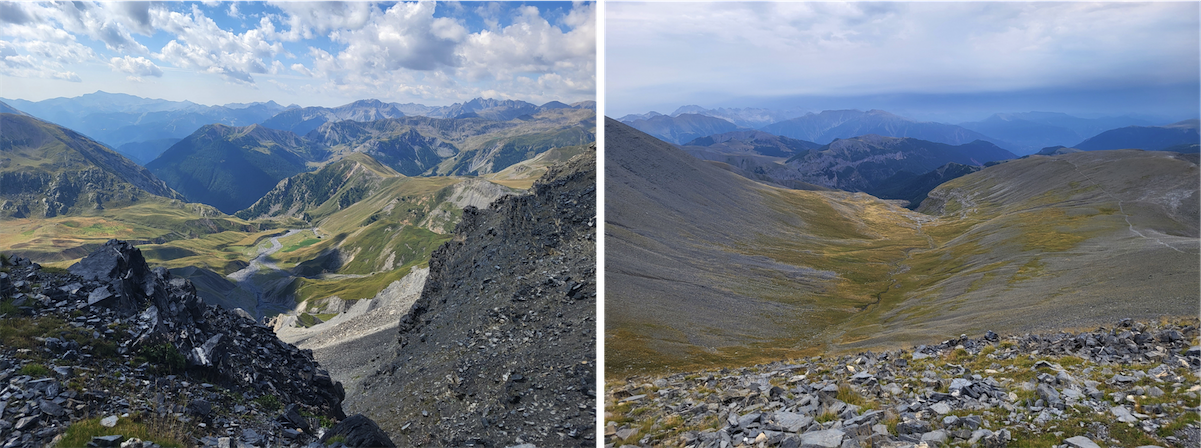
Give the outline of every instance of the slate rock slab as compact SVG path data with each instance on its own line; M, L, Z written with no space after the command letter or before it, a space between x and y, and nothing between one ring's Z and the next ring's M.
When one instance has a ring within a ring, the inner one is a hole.
M386 433L382 431L374 421L360 414L355 414L340 422L324 434L321 439L322 444L328 443L329 439L335 436L341 435L345 437L344 445L351 447L386 447L395 448L396 446Z

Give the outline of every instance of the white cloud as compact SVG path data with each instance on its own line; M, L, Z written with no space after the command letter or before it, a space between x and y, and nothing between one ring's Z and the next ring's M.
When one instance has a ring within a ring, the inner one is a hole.
M478 80L487 78L506 79L522 73L543 74L568 72L577 77L595 78L587 74L595 72L596 13L594 4L575 6L564 22L575 27L566 33L546 21L535 6L523 6L511 25L494 31L486 30L470 36L462 51L462 59L466 62L463 73L469 80Z
M36 20L20 3L6 2L0 2L0 22L4 22L16 24L23 24Z
M284 40L294 41L314 38L314 33L321 34L335 29L354 30L361 28L366 25L374 13L378 13L378 9L365 2L285 2L271 2L286 14L289 30L278 37Z
M139 78L143 76L162 77L163 71L151 61L143 57L132 57L127 55L123 57L114 57L110 59L109 64L113 70L125 73L130 76Z
M211 82L255 88L255 82L269 81L265 88L273 91L280 81L299 96L311 88L326 99L334 95L419 100L442 104L482 95L535 100L586 98L595 94L596 7L590 3L579 3L550 22L536 6L515 6L498 3L438 4L438 11L448 11L448 17L436 17L433 1L379 4L360 2L273 2L264 14L250 14L244 4L216 2L196 3L127 2L83 2L64 3L0 2L0 73L10 76L97 82L96 71L122 73L135 82L158 79L152 86L165 86L192 73L210 74ZM205 14L248 20L253 30L225 29ZM469 30L470 14L482 13L485 29ZM180 76L163 77L167 68L181 68ZM146 48L150 41L160 48Z
M475 8L475 13L482 18L488 30L497 30L499 26L500 15L502 11L502 5L498 2L486 2Z
M294 63L290 68L294 71L303 75L307 77L313 77L313 73L302 64L298 63Z
M264 61L284 52L281 42L268 42L269 31L254 29L238 34L221 28L194 5L190 14L161 10L152 11L152 18L156 27L175 35L176 39L170 40L155 57L182 68L194 69L224 76L230 80L250 84L255 83L252 74L265 74L270 72L268 67L274 64Z
M367 77L380 77L383 72L401 69L425 71L457 66L462 63L454 53L459 43L467 34L466 29L451 18L433 18L435 4L427 2L417 3L398 3L382 13L374 12L368 22L358 29L340 30L331 34L331 39L347 46L338 56L339 65L344 69L360 73Z
M89 38L103 42L108 49L120 52L148 53L148 49L133 38L129 30L132 25L144 33L150 30L143 25L146 11L141 8L148 5L134 5L119 3L100 3L73 2L47 5L43 11L47 17L53 18L67 31L88 36Z
M75 72L61 70L63 65L52 60L48 62L38 59L27 54L20 54L17 45L6 41L0 41L0 75L25 78L59 79L74 82L79 82L83 81Z

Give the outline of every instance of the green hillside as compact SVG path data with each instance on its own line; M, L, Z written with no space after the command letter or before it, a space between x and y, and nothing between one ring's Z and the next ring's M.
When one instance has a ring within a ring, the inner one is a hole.
M100 210L125 206L155 197L178 198L178 194L148 171L103 145L70 130L24 115L0 114L0 185L4 186L0 194L0 217L47 217L95 213Z
M262 126L232 127L216 124L203 127L167 150L145 166L190 201L210 204L225 213L232 214L251 205L283 179L308 170L308 164L326 159L329 153L311 142L289 132L270 129Z
M365 154L355 153L316 171L298 174L284 180L249 207L237 212L236 216L246 219L289 217L298 217L308 221L319 219L335 211L355 204L374 190L383 179L397 177L398 173ZM328 207L324 205L332 200Z

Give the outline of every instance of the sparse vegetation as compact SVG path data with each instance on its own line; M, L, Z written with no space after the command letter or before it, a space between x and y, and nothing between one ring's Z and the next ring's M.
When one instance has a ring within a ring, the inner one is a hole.
M141 362L151 362L156 368L165 373L174 373L183 371L186 364L186 359L178 350L174 345L168 342L159 343L143 346L139 351Z
M172 418L137 414L126 418L120 418L115 426L111 428L105 427L100 424L102 417L98 417L75 421L67 429L57 446L66 447L82 447L91 442L93 437L116 434L120 434L127 439L134 438L156 443L166 448L181 447L188 446L190 440L189 433L184 424Z

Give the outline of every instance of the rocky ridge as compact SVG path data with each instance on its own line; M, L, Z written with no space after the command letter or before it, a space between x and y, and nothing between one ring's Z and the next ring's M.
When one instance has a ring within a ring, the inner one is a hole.
M1001 337L990 331L980 338L961 337L912 349L777 362L745 368L715 370L613 381L606 387L606 447L655 446L718 447L819 447L1052 446L1074 448L1106 446L1197 446L1201 441L1198 373L1201 368L1201 349L1196 319L1175 323L1139 323L1124 319L1115 326L1082 333L1031 334Z
M380 441L368 434L375 423L333 426L334 421L347 419L340 405L346 393L307 351L279 341L268 327L254 321L246 312L203 304L189 280L174 278L165 268L149 268L137 247L113 239L66 271L48 270L28 260L16 258L0 274L0 446L9 447L75 443L63 440L72 425L95 426L118 429L149 428L151 435L189 446L307 446L354 427L359 431L342 437Z
M376 420L401 446L595 446L596 171L594 149L549 170L526 195L501 197L486 209L466 208L451 240L431 255L429 275L420 297L400 321L396 357L363 382L355 408Z

